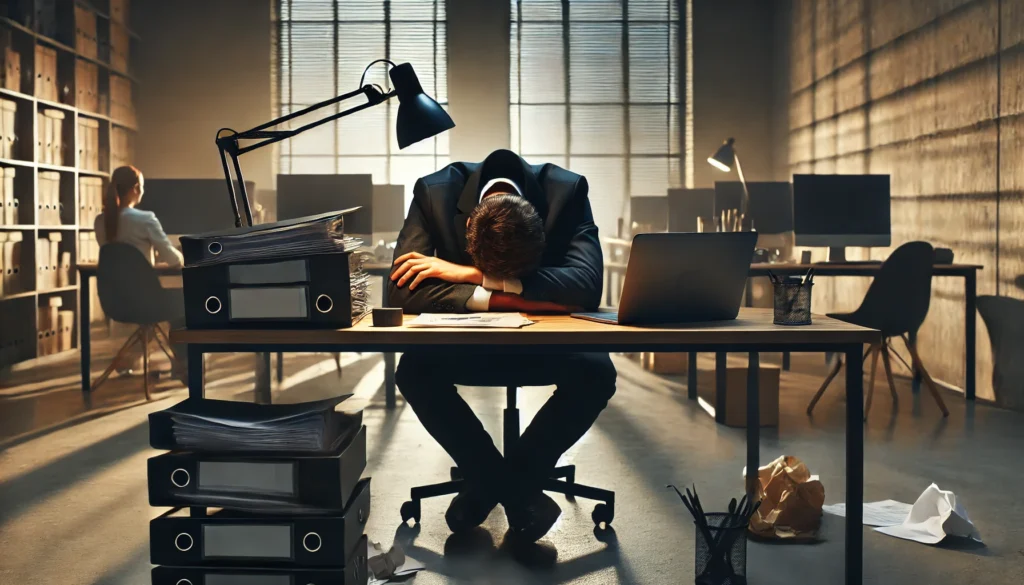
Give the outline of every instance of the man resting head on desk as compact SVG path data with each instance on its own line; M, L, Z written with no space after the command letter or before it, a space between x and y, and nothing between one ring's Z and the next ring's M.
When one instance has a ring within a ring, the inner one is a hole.
M588 198L587 179L551 164L530 165L509 150L498 150L481 163L455 163L417 181L407 219L396 243L394 270L388 285L389 304L402 307L407 313L493 311L556 312L594 309L599 305L602 283L602 253ZM560 456L588 430L615 391L616 373L608 354L452 355L433 353L404 353L396 373L397 386L426 429L454 459L466 480L465 488L452 502L445 517L453 533L479 526L498 503L503 505L513 536L532 542L546 534L561 513L556 503L541 491L542 482L550 476ZM556 385L557 389L513 447L502 456L474 413L459 395L454 384L498 387Z

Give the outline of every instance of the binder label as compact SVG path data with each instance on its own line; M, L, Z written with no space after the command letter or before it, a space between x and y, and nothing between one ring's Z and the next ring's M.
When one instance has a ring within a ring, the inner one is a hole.
M295 495L294 465L290 463L259 463L214 461L200 461L198 485L201 490L257 493Z
M202 526L203 532L203 557L208 559L221 558L293 559L292 530L291 525L217 524L207 524Z
M287 287L236 288L230 290L230 320L259 319L307 319L309 314L307 303L307 287L303 286Z
M308 282L309 278L307 262L301 259L279 262L252 264L232 264L228 268L230 284L252 285L265 284L278 284Z

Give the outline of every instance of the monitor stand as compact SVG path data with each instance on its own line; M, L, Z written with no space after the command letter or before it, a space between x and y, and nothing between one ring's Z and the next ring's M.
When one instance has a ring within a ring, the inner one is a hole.
M847 261L845 251L845 247L839 246L832 246L834 247L829 247L827 261L829 263L846 263Z

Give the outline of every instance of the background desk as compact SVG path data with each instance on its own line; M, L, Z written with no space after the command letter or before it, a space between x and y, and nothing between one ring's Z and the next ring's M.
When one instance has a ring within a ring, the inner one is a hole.
M949 264L951 265L933 265L933 276L963 278L965 299L965 370L964 390L966 400L974 400L976 389L976 321L977 271L984 269L981 265ZM811 268L815 268L815 276L852 276L875 277L880 269L882 264L839 264L817 263L806 264L788 263L757 263L750 266L749 277L767 276L769 271L779 276L792 275L803 275ZM614 306L625 280L626 263L616 262L605 263L605 302L607 306ZM918 392L920 388L920 377L915 375L913 382L913 391ZM788 351L783 358L783 369L788 369ZM691 369L696 362L696 355L691 355L690 360ZM910 334L911 343L916 342L916 331ZM724 356L719 356L718 363L724 366Z
M97 275L98 263L79 263L76 267L78 273L79 291L79 302L80 320L79 325L80 341L79 339L82 388L83 392L89 392L91 388L91 375L90 371L91 365L91 308L90 303L92 278ZM180 275L181 271L181 266L171 266L164 264L158 264L153 267L159 275L164 276Z
M330 351L423 352L508 353L679 351L749 352L749 373L747 383L747 444L746 465L754 478L759 464L759 399L758 388L759 352L800 351L845 353L847 358L846 500L848 504L845 533L847 585L862 583L863 543L862 511L863 493L863 400L862 345L878 341L879 332L816 315L813 326L785 327L772 325L772 310L743 308L737 320L679 327L664 326L640 328L608 325L561 316L535 316L536 324L520 329L470 329L374 328L368 318L351 328L338 330L186 330L171 332L171 343L189 343L189 394L194 397L203 397L203 354L219 352L317 352ZM725 392L716 393L719 403L725 399ZM718 404L718 412L724 412L724 405Z

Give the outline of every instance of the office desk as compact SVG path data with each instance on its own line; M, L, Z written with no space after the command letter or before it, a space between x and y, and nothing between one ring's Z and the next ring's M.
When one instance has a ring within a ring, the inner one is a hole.
M976 318L977 272L983 269L982 265L950 264L933 266L932 276L964 278L965 308L965 399L975 400L976 384ZM808 264L786 263L771 264L767 263L751 264L750 276L767 276L769 270L778 276L793 275L803 275L811 268L815 268L815 276L858 276L875 277L880 270L882 264L842 264L814 263ZM920 387L920 377L915 375L912 388L916 394ZM910 333L911 344L916 341L916 331Z
M76 265L78 275L79 291L79 328L80 338L79 342L82 388L83 392L89 392L91 388L91 330L90 326L91 314L90 300L91 294L91 279L97 275L98 263L80 263ZM153 267L159 275L164 276L178 275L181 271L181 266L171 266L164 264L158 264Z
M749 357L746 466L754 479L759 465L759 399L758 388L759 352L800 351L846 353L847 361L846 497L848 502L846 524L846 584L853 585L862 583L863 543L862 511L863 491L863 402L862 357L863 345L879 341L879 332L815 315L813 326L785 327L772 325L772 310L744 308L736 321L689 325L685 327L662 326L645 328L608 325L561 316L534 316L535 324L521 329L474 329L374 328L368 318L351 328L339 330L184 330L171 332L171 342L189 344L189 396L203 397L203 354L220 352L315 351L438 352L494 353L666 351L747 352ZM691 371L690 393L696 392L695 371ZM725 392L717 392L717 401L724 402ZM719 404L717 411L724 414L724 405Z

